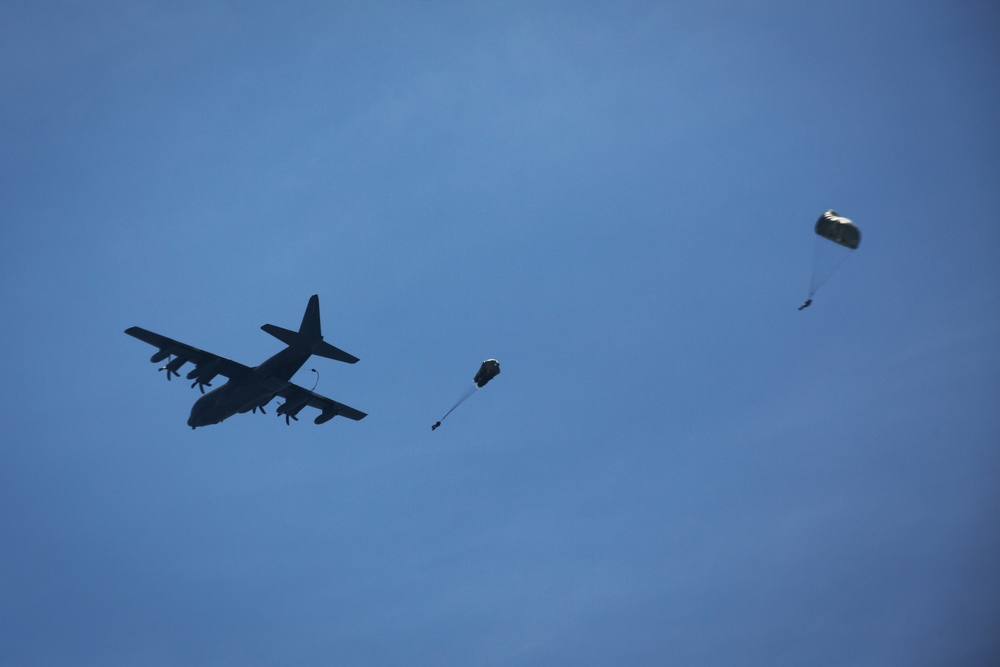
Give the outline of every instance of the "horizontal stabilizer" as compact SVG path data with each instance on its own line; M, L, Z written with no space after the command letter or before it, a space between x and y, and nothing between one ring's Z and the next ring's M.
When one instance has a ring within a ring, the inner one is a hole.
M320 339L318 343L309 344L303 334L270 324L264 324L261 329L289 346L306 346L312 354L334 360L352 364L358 362L358 358Z
M291 346L295 344L299 336L298 332L293 331L271 324L266 324L261 326L262 330L278 339L287 345Z
M313 350L313 354L326 358L351 364L356 363L360 359L326 342L322 342Z

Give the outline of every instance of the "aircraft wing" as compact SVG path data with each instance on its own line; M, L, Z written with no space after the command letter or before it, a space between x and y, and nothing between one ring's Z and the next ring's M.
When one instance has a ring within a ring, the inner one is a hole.
M221 375L231 379L252 375L252 369L244 365L209 352L204 351L142 328L134 326L126 329L125 333L158 348L158 352L150 358L155 364L171 356L175 357L164 366L171 374L178 375L177 370L187 362L195 363L195 369L188 374L188 379L195 379L197 383L208 384L215 375Z
M295 419L297 413L306 406L313 407L321 410L321 414L315 419L315 423L321 424L337 416L341 416L357 421L363 419L367 414L289 382L284 388L276 393L286 401L276 409L278 415L286 414L286 420L290 417Z

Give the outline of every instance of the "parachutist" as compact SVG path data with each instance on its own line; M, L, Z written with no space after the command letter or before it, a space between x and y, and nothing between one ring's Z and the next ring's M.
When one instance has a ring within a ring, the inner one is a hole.
M811 305L812 301L811 297L805 301L798 309L799 311L803 310Z
M433 425L432 424L431 430L433 431L441 425L441 423L442 422L438 421Z

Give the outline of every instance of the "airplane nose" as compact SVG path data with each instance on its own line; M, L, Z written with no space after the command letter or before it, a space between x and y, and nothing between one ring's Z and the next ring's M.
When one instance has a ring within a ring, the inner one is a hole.
M200 426L205 426L207 422L204 418L204 416L198 409L193 409L186 423L193 429Z

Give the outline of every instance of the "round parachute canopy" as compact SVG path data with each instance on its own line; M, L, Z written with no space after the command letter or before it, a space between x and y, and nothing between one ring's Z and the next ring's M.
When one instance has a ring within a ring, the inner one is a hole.
M484 361L475 376L474 381L477 387L482 387L495 377L500 373L500 369L498 361L495 359L489 359Z
M815 233L820 236L848 249L854 250L859 247L861 235L859 229L850 219L840 216L833 210L828 210L819 217L815 226Z

